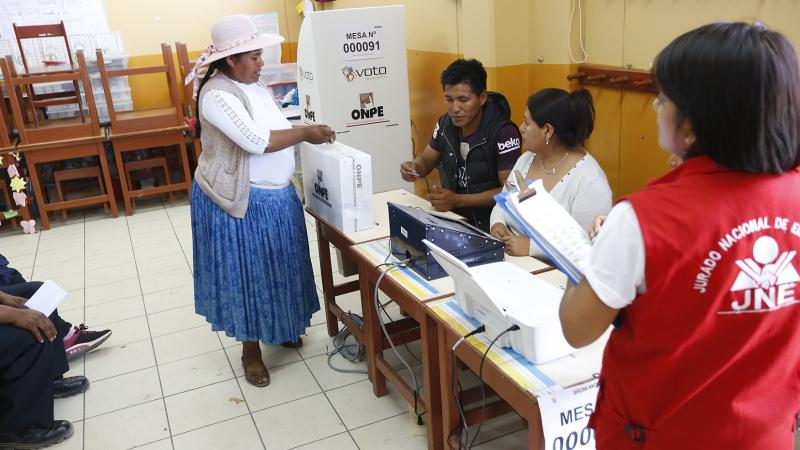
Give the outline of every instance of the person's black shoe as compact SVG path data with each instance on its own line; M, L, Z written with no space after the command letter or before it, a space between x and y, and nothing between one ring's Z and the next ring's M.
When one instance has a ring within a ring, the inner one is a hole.
M85 376L75 376L71 377L61 377L53 382L54 392L54 398L65 398L84 392L89 388L90 382Z
M63 420L55 420L51 426L47 428L32 428L21 434L4 434L0 435L0 449L16 449L18 450L39 449L51 446L61 442L72 436L74 431L70 422Z

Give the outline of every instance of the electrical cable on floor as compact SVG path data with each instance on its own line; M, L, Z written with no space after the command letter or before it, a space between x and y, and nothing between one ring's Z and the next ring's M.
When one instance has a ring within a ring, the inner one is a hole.
M460 388L459 390L459 394L456 393L456 368L455 351L457 347L469 337L484 332L486 327L482 325L463 336L456 342L452 348L451 355L452 364L451 365L451 377L450 388L451 394L458 410L461 423L461 432L459 432L459 450L462 448L462 436L465 432L467 438L464 442L468 442L469 434L464 411L460 401ZM451 430L448 436L447 442L451 449L453 448L450 443L450 439L458 428L457 426L455 429Z
M366 350L364 345L357 340L347 327L343 327L332 339L334 345L334 349L327 353L328 357L327 361L330 368L335 371L345 373L367 374L368 370L354 369L343 369L335 367L332 363L332 358L338 354L348 361L355 364L362 362L366 359ZM363 318L357 314L348 311L343 314L359 326L363 328L364 325ZM347 343L347 339L352 337L355 343Z
M355 364L362 362L366 359L366 349L363 343L359 342L347 327L343 327L332 339L334 347L331 351L327 352L328 360L328 366L333 370L342 373L348 373L367 374L368 370L354 369L343 369L335 367L332 362L332 358L337 354L341 355L344 359ZM363 317L349 311L343 314L363 329L364 325ZM385 262L373 268L373 272L383 266L389 266L394 263ZM348 338L352 337L355 343L347 343ZM384 261L388 261L388 257Z
M469 449L472 449L475 445L483 423L486 404L485 384L482 375L485 361L490 350L499 339L505 334L512 331L516 331L520 329L519 325L514 324L499 334L493 339L483 355L479 367L479 377L481 384L482 403L479 418L479 423L474 436L472 440L469 444Z
M385 276L392 270L401 267L411 261L407 260L396 263L392 263L392 266L381 274L376 282L373 294L373 301L379 321L382 330L389 343L392 350L410 374L414 385L414 410L417 417L417 424L422 425L422 421L421 414L418 413L418 401L420 388L415 374L410 366L398 351L395 344L380 315L379 286Z
M366 349L363 343L359 342L347 327L343 327L332 339L334 348L326 353L328 357L327 362L328 366L333 370L342 373L368 374L368 370L356 369L343 369L334 366L332 360L335 355L339 354L346 360L355 364L362 362L366 359ZM357 314L347 311L344 315L357 325L363 329L364 325L363 317ZM399 263L391 263L385 262L373 268L373 272L383 266L393 266ZM381 305L381 308L390 320L393 320L384 307L392 302L391 300ZM416 360L421 363L408 346L404 344L410 355ZM352 337L353 343L348 343L348 339ZM388 261L390 254L384 261Z

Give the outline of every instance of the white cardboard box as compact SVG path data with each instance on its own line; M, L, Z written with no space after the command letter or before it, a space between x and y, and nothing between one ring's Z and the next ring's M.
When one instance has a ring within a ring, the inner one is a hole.
M314 145L305 143L301 144L301 157L303 176L304 194L306 205L328 222L346 233L360 231L375 226L372 208L372 168L370 155L341 143L337 142L333 144Z

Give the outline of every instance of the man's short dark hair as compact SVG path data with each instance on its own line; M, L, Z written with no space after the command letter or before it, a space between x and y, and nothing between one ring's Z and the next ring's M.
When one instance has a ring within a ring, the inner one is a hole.
M767 29L763 24L731 23L714 23L697 28L676 38L657 57L653 70L660 91L676 105L680 119L689 119L697 141L689 151L688 157L706 155L718 163L742 172L779 174L800 166L800 78L797 55L790 42L781 34Z
M482 94L486 89L487 74L481 62L475 59L458 59L450 64L442 73L440 79L443 89L449 85L455 85L463 83L468 84L473 92L477 95Z

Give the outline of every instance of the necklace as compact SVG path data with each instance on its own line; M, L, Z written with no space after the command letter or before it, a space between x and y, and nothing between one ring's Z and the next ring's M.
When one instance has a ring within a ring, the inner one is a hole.
M555 166L551 169L546 169L543 162L543 159L540 159L540 165L545 174L551 175L556 173L557 170L560 165L566 158L569 152L565 152L564 155Z

